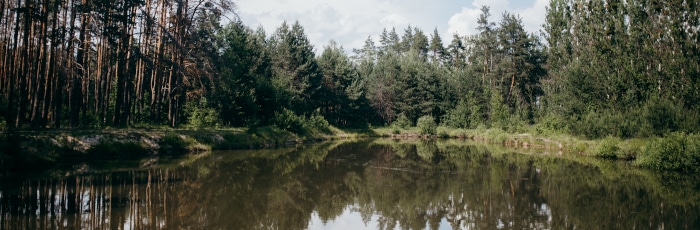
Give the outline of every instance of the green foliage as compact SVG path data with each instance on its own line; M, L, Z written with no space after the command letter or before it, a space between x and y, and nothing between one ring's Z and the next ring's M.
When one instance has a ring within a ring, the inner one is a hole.
M223 132L212 145L212 149L220 150L243 149L252 149L264 147L269 147L280 146L293 137L293 134L282 130L275 126L262 126L244 133L240 132Z
M583 115L579 121L573 121L572 128L574 133L583 135L590 138L599 138L607 136L612 136L625 138L636 137L640 137L648 136L649 128L644 125L645 121L643 120L639 110L632 109L624 112L621 112L612 110L598 111L590 111Z
M417 122L416 126L419 130L420 135L435 135L437 132L437 125L433 116L427 115L419 118Z
M281 129L295 133L302 134L305 132L304 127L304 117L297 115L292 111L283 107L282 111L276 112L274 118L274 124Z
M437 130L437 136L440 138L449 138L450 136L450 134L448 130L443 127L438 127Z
M460 100L455 108L448 111L447 112L442 120L442 124L448 127L455 128L470 128L471 120L470 121L471 115L471 109L467 103L467 100Z
M614 137L607 137L601 141L593 154L594 156L602 158L615 159L620 155L621 155L621 150L619 146L617 145L622 141L618 138Z
M299 114L309 113L323 104L321 100L325 100L320 93L323 76L316 59L313 46L307 37L302 26L297 21L291 27L285 22L278 28L269 42L272 64L273 81L279 91L278 100L289 109Z
M508 109L503 102L501 95L492 92L491 96L490 105L491 112L490 115L491 126L496 128L500 128L502 129L507 126L509 119L509 114Z
M697 24L697 17L684 18L689 6L681 2L665 5L663 10L657 7L647 7L645 1L627 4L616 2L591 1L583 7L570 7L580 3L570 0L550 1L544 29L544 37L549 46L545 51L548 55L547 61L548 73L547 79L541 83L547 96L547 108L550 112L571 123L571 129L573 133L595 138L611 135L624 138L662 136L675 131L697 132L699 125L697 114L699 103L697 89L700 82L694 79L700 69L699 54L697 44L698 34L682 28L684 24ZM661 15L678 20L653 20ZM578 33L569 33L573 28Z
M391 128L391 134L395 134L396 135L401 134L401 130L403 130L397 126L392 125Z
M308 118L306 122L305 127L307 127L307 129L310 129L322 132L323 133L331 133L330 125L328 121L321 115L317 113Z
M211 81L207 81L209 89L206 96L211 107L216 108L222 125L239 127L253 123L267 123L277 108L276 90L272 85L271 58L265 47L265 36L263 31L254 32L239 21L235 21L223 28L218 34L219 38L224 44L222 49L220 71Z
M406 129L412 127L413 127L413 122L404 114L400 114L392 124L392 127L394 127L402 129Z
M643 116L647 120L652 131L657 135L662 135L671 131L679 129L680 111L670 101L660 100L655 100L648 103L644 110Z
M557 117L547 118L558 122L563 128L558 128L558 130L566 131L570 128L573 133L582 135L591 138L599 138L612 135L618 137L625 138L661 136L677 131L694 132L699 120L695 112L685 110L681 108L675 103L671 101L663 99L653 99L641 106L628 108L621 111L611 109L601 110L594 110L588 111L578 118L574 117L570 118L569 123L561 124ZM548 126L555 125L550 121L544 120L539 123Z
M568 131L570 124L565 121L559 117L552 114L548 114L543 117L539 118L538 121L534 126L535 134L543 135L547 135L551 134L560 133Z
M371 113L371 108L365 96L364 88L366 81L360 77L358 70L341 46L332 40L318 59L319 68L323 76L323 83L318 92L317 97L322 98L320 114L329 121L332 125L342 127L354 127L356 128L365 126L372 116L365 116Z
M674 132L665 137L655 139L647 143L644 151L638 159L637 163L641 166L661 170L672 170L697 173L700 172L700 136L696 134L688 134L681 132Z
M183 153L187 151L189 147L189 143L182 137L178 134L173 132L169 132L165 134L165 135L161 137L159 141L160 151L162 152Z
M207 102L207 99L203 97L200 100L191 102L186 105L188 113L188 125L192 127L198 128L213 127L217 127L218 125L219 114L217 110L209 106Z
M324 117L317 113L313 115L308 118L302 115L297 115L292 111L286 108L276 114L274 120L274 124L281 129L298 134L303 135L316 132L325 133L331 133L330 124L325 119Z

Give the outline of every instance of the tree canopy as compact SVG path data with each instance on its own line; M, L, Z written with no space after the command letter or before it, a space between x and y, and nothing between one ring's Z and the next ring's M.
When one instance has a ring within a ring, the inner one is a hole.
M458 128L493 127L514 130L533 125L590 137L614 136L633 137L660 135L675 131L695 132L700 122L700 60L698 3L691 1L656 1L642 0L620 1L552 0L547 8L546 21L539 33L527 33L519 15L505 12L495 21L488 6L482 6L476 34L465 36L454 34L450 40L442 39L436 27L431 33L414 26L383 29L376 41L369 35L363 47L349 52L333 41L320 48L311 44L300 22L284 22L269 36L263 28L251 29L235 18L223 26L221 20L234 9L233 3L225 0L191 0L174 2L154 0L69 1L2 1L0 8L1 29L7 33L0 34L0 111L3 127L9 130L73 127L128 127L148 125L243 126L253 127L274 124L281 116L320 117L332 125L342 127L364 127L368 125L390 125L400 118L415 124L422 116L432 116L438 124Z

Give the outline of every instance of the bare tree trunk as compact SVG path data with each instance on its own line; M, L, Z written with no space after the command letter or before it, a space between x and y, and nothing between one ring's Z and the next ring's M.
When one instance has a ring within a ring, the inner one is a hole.
M46 55L46 39L48 15L47 16L48 0L41 6L41 12L39 16L45 20L37 20L40 24L39 34L35 40L36 42L36 49L35 58L31 58L35 61L32 65L34 68L31 73L33 81L29 84L30 90L30 122L33 128L37 128L41 126L42 121L40 107L43 108L41 104L43 101L44 85L46 77L44 70L46 67L46 63L45 59Z
M61 89L57 89L55 83L55 79L57 78L56 69L57 58L58 54L59 40L57 36L52 36L51 39L50 55L48 61L49 66L47 72L46 91L44 99L45 103L42 109L42 116L48 121L54 118L51 117L52 113L53 103L55 103L54 96L57 90L63 90ZM53 20L51 29L52 33L57 34L58 23L59 19L59 7L63 7L65 9L65 5L59 5L59 1L55 1L54 5L53 16L52 15ZM57 121L53 120L55 125ZM60 45L64 42L61 40Z
M73 49L74 49L75 30L75 23L77 16L77 10L75 4L75 0L71 2L70 20L69 25L65 28L70 28L68 33L68 39L66 51L66 56L64 61L66 65L67 83L70 84L68 93L69 97L68 103L70 104L70 125L73 127L77 127L79 124L79 109L82 95L81 95L81 88L80 81L82 76L77 73L74 69L73 65L75 61Z
M157 26L159 29L159 33L157 37L157 41L156 50L153 56L154 63L151 76L151 100L150 104L151 110L151 122L157 122L161 116L161 103L162 103L164 80L163 71L165 67L162 60L165 49L163 41L166 35L167 17L169 13L167 1L161 0L160 19Z
M81 108L82 116L82 125L87 125L89 117L88 114L88 107L90 105L90 83L93 78L91 61L92 59L92 40L91 31L88 26L92 23L91 17L92 9L92 1L82 0L83 10L81 13L81 37L80 39L82 46L81 50L84 57L78 59L81 65L81 75L83 80L82 83L82 90L83 88L82 97L83 99ZM91 107L93 114L96 108L92 108ZM92 93L95 94L94 90Z
M511 82L508 94L506 98L505 102L507 105L510 101L510 100L514 86L515 86L515 80L517 72L517 64L514 57L513 58L513 71L512 75Z
M26 11L24 14L23 40L20 54L19 64L19 68L17 76L19 79L18 89L19 87L19 95L17 104L18 108L16 112L15 123L15 127L19 127L25 119L26 106L25 106L28 96L28 82L31 71L30 60L30 56L31 46L30 42L32 35L32 15L31 10L33 7L30 1L27 1L25 7Z
M13 48L12 55L12 60L10 63L8 76L9 80L8 89L9 87L8 105L6 121L8 126L9 131L12 132L17 128L18 113L17 98L17 87L15 87L20 77L20 72L18 67L21 67L20 60L20 53L19 49L20 37L20 19L21 11L15 11L15 21L14 36L12 44ZM17 0L17 5L16 9L21 9L21 2Z

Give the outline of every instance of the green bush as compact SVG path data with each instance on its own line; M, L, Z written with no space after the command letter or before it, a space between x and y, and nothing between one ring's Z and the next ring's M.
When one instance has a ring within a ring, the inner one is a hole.
M288 109L284 108L280 111L275 113L274 119L274 123L278 128L295 133L302 134L305 132L304 127L304 118L295 114L294 112Z
M490 103L490 115L491 127L505 129L508 124L509 116L508 107L503 103L503 99L499 93L492 93Z
M319 131L323 133L330 133L331 131L329 122L321 115L319 114L315 114L308 119L306 123L307 129L309 128L315 130Z
M189 102L186 107L188 116L188 125L196 128L215 127L218 125L218 121L219 114L216 109L209 106L206 98L202 98L198 101Z
M662 170L671 170L691 172L700 172L700 136L692 134L687 134L680 132L674 132L662 138L657 138L652 141L648 142L637 162L640 166Z
M449 138L450 136L449 132L444 127L442 128L438 128L438 129L437 133L438 137L443 138Z
M401 133L401 129L399 127L395 126L392 125L391 128L391 133L397 135Z
M590 111L586 113L577 121L575 121L572 130L576 134L580 134L590 138L600 138L608 136L613 136L623 138L642 137L646 137L650 136L650 128L642 115L642 111L639 109L632 108L625 111L606 110L596 111Z
M427 115L419 118L417 122L417 128L419 129L419 133L422 135L435 135L437 132L437 125L433 116Z
M401 129L405 129L409 128L413 126L413 124L409 118L402 113L403 114L400 114L392 124L392 126L397 127Z
M308 118L302 115L297 115L292 111L285 108L280 112L275 113L274 125L283 130L303 135L314 132L329 133L331 132L330 125L328 121L321 115L320 115L318 111L313 115Z
M675 104L668 100L655 98L650 99L646 105L643 109L643 115L650 129L656 135L660 136L674 131L678 131L679 129L682 118L681 117L681 110Z
M615 159L622 155L620 147L617 145L621 142L620 138L610 136L605 138L599 143L599 144L597 148L593 154L594 156L602 158Z
M442 125L452 128L469 128L471 112L466 100L461 99L456 107L452 109L447 111L447 112L443 117L442 121Z
M182 138L176 133L169 132L164 135L159 141L160 150L166 152L175 152L179 153L182 152L186 152L188 148L188 144L185 139Z

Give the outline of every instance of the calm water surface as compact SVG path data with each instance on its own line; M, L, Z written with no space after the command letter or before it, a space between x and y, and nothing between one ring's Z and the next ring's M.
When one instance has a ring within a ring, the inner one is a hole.
M355 142L331 142L286 149L247 151L220 151L169 163L151 159L133 163L136 167L147 162L148 168L104 167L105 162L79 162L70 170L53 170L37 176L2 178L0 186L0 229L696 229L700 228L700 184L697 176L654 172L635 169L621 162L612 162L569 156L565 153L512 149L463 141L399 141L380 139Z

